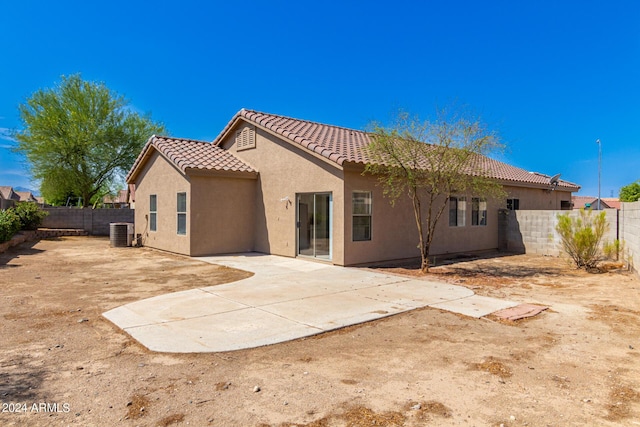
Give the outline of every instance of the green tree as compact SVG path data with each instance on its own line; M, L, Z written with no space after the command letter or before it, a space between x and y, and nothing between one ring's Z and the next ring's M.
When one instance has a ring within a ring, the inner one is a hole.
M584 268L586 269L595 268L601 258L600 253L600 243L604 234L608 228L608 224L606 220L606 213L602 211L596 215L590 210L581 209L578 217L572 217L570 214L558 215L558 222L556 226L556 230L560 235L563 248L568 255L572 258L577 268Z
M147 116L142 116L132 110L126 100L106 87L103 83L85 81L77 74L67 77L63 76L59 85L51 89L38 89L19 109L24 130L15 133L18 143L16 151L23 153L30 164L32 176L41 181L41 193L47 200L64 202L67 197L79 197L85 207L111 190L123 177L132 165L147 139L152 135L164 132L164 127Z
M620 201L625 202L634 202L640 200L640 181L637 181L621 188L619 195Z
M391 126L383 127L374 123L367 151L372 161L365 166L365 173L376 175L392 205L403 195L408 196L412 203L417 230L418 247L421 255L421 269L425 273L429 268L428 258L438 222L447 208L451 196L471 193L475 196L490 198L504 197L504 191L501 185L491 177L487 169L484 155L503 148L496 134L488 131L485 125L475 118L471 118L459 113L450 113L439 111L434 121L423 121L404 112L399 113Z

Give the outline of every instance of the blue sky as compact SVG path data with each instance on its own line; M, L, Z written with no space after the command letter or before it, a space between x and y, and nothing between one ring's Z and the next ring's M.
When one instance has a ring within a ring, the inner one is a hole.
M583 186L579 194L598 195L598 138L602 141L602 197L618 194L619 188L640 178L640 2L636 1L394 1L255 2L181 1L113 1L108 2L20 0L0 3L0 184L35 188L21 159L9 150L12 142L1 134L21 127L17 107L39 88L53 87L62 76L80 72L84 79L100 81L127 98L135 108L164 123L171 135L211 141L239 109L246 108L363 130L373 120L385 122L400 108L427 119L439 107L455 104L466 105L502 136L509 149L501 159L527 170L556 175Z

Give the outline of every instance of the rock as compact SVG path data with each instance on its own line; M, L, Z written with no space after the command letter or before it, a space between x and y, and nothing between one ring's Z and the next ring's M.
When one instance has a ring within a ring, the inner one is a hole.
M420 410L421 408L421 404L419 403L416 404L411 407L411 410Z
M83 319L79 319L78 322L79 323L87 322L90 320L87 318L81 318Z
M511 421L515 421L516 419L516 417L512 415L511 414L510 419Z
M256 392L260 392L261 390L262 389L258 386L254 386L253 391Z

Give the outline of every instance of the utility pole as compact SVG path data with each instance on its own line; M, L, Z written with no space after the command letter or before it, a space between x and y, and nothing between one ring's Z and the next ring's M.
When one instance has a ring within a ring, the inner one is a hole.
M600 139L597 139L596 142L598 145L598 201L597 210L600 211L601 209L601 160L602 156L601 143Z

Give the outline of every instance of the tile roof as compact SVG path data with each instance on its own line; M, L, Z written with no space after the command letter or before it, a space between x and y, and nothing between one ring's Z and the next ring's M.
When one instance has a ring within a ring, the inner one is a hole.
M594 202L598 202L596 197L588 196L572 196L573 209L579 209L584 208L586 204L590 204Z
M17 196L19 197L19 201L29 201L34 202L37 200L36 199L30 191L14 191Z
M128 182L132 178L152 147L158 151L184 173L189 169L208 171L219 171L242 172L257 173L257 170L248 165L236 157L230 152L208 142L187 139L158 136L153 135L148 141L129 172L126 178Z
M619 198L606 198L604 197L600 199L603 201L612 208L619 209L621 209L621 200L620 202Z
M15 194L12 187L10 186L0 186L0 194L4 200L16 200L18 199Z
M123 190L119 190L117 195L113 196L109 195L103 197L103 203L128 203L128 190L124 189Z
M346 162L365 164L371 162L365 148L371 141L369 133L361 131L282 116L241 109L227 125L213 142L218 146L227 133L236 123L240 118L269 130L274 133L295 144L299 145L342 166ZM544 187L549 185L550 176L527 171L487 157L482 156L483 163L490 176L506 183L535 185ZM558 187L566 190L577 191L580 186L560 179Z
M595 208L597 205L598 198L593 196L572 196L573 209L578 209L585 208L586 204L590 204L592 208ZM617 198L609 198L601 197L602 206L603 208L620 209L621 207L621 201Z

